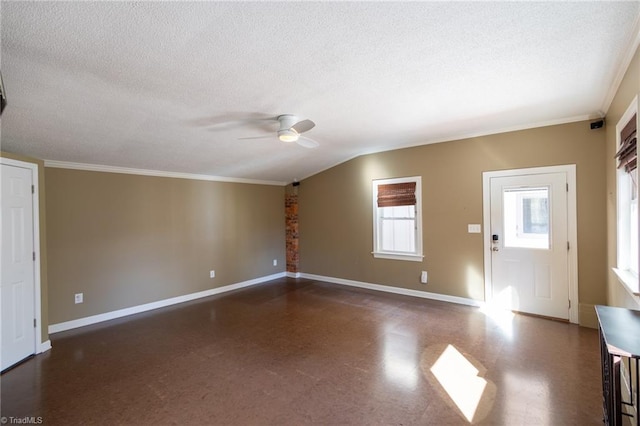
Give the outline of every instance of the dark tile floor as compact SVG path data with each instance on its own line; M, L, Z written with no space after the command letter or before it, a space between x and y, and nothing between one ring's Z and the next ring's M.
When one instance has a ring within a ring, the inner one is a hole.
M367 424L417 425L422 424L574 425L601 424L601 390L597 331L569 324L514 314L488 315L475 308L306 280L281 279L266 284L50 336L54 348L1 375L1 416L10 417L40 416L46 425L158 425L221 424L232 425Z

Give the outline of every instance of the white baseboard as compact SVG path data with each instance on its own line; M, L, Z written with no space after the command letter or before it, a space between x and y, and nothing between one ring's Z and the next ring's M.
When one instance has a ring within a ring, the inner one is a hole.
M38 348L36 353L42 353L47 351L51 349L51 344L50 340L48 340L44 342L41 342Z
M49 334L52 334L77 328L110 320L147 311L214 295L234 290L254 285L280 278L285 277L285 272L279 273L242 282L203 291L175 297L158 301L91 316L55 324L49 325L48 330Z
M299 277L343 285L356 287L391 293L442 301L459 304L477 307L482 307L486 303L473 299L460 297L422 291L363 282L345 279L317 275L304 273L298 273Z
M579 324L580 326L598 329L598 320L594 305L590 304L580 303L579 306Z
M484 306L484 302L472 299L390 286L312 274L302 273L283 272L242 282L194 293L122 309L92 316L50 325L48 329L49 334L52 334L77 328L127 316L218 294L262 283L283 277L296 278L305 278L337 284L385 292L429 299L471 306L480 307ZM39 353L51 349L50 340L41 344Z

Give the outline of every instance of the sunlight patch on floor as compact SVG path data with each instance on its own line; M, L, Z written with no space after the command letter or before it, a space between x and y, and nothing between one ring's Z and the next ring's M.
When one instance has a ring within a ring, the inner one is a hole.
M458 407L468 421L472 421L486 385L486 380L477 376L478 370L456 349L449 344L445 350L430 370L438 380L444 389Z
M513 337L513 322L515 315L513 312L495 303L488 303L481 307L480 311L490 319L492 323L499 327L505 337L512 341Z
M500 307L501 308L507 310L519 310L519 297L517 289L514 289L510 284L508 286L498 291L494 288L493 296L490 302L490 304L496 308Z
M495 400L496 388L494 384L482 377L486 370L481 364L460 352L455 346L442 344L431 346L424 351L421 362L423 373L427 379L439 392L443 400L455 409L468 423L474 423L484 418L490 411Z

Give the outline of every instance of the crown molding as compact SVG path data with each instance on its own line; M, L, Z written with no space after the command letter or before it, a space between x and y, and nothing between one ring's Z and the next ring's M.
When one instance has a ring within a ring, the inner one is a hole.
M640 43L640 13L636 18L633 28L632 34L623 53L619 59L616 68L617 71L611 83L608 91L603 102L601 110L607 113L617 92L627 70Z
M477 132L461 133L442 138L426 139L413 143L384 147L361 152L322 169L299 179L301 181L359 157L403 149L423 146L440 143L458 141L512 132L541 128L551 126L567 124L583 121L599 119L604 117L603 112L594 112L594 113L537 122L533 122L509 127L495 128Z
M267 181L263 180L239 178L215 176L211 175L185 173L143 169L127 168L114 166L80 163L68 162L52 160L44 160L44 167L101 172L127 174L147 176L162 177L184 179L209 181L235 183L280 186L286 186L288 182L276 181Z

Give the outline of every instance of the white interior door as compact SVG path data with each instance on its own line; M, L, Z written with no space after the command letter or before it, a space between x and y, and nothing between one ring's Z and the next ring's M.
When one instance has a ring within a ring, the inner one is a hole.
M490 216L491 296L492 302L502 307L516 311L569 320L569 259L567 173L558 172L494 177L490 177Z
M35 284L33 206L32 185L32 171L28 169L2 164L1 185L1 241L1 277L0 288L1 310L0 316L2 321L0 338L1 354L0 363L3 370L35 353Z

